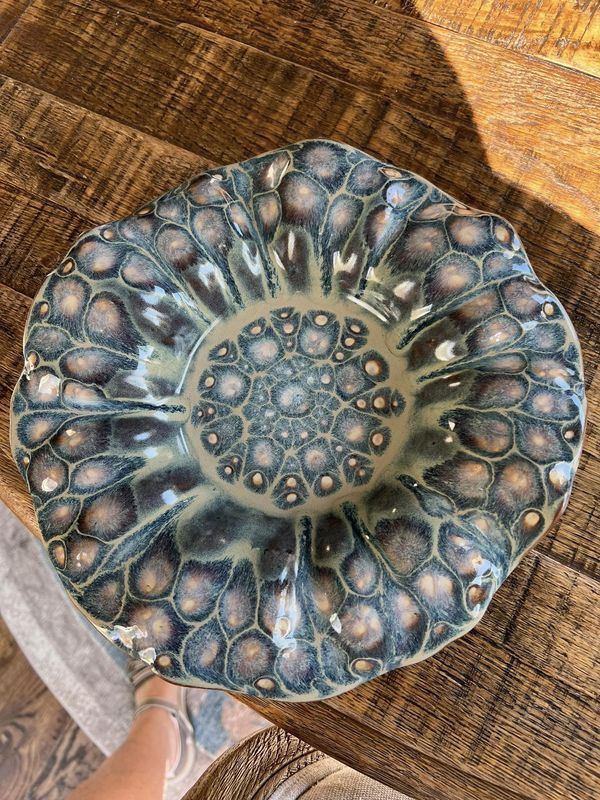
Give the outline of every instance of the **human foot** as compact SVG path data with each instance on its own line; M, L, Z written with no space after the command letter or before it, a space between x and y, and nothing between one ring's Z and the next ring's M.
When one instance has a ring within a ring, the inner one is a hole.
M195 740L188 713L184 688L170 683L153 674L147 665L131 661L128 670L130 679L134 689L134 697L136 712L136 721L148 720L152 719L152 724L161 727L168 739L169 745L169 757L167 761L166 772L167 778L180 778L188 773L194 761L195 749Z

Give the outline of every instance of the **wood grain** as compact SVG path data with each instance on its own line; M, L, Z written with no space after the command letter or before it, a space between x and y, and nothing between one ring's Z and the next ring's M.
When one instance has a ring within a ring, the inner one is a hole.
M29 4L31 0L0 0L0 42L6 38L10 33L18 18Z
M212 764L185 796L184 800L269 800L277 789L300 770L326 758L326 756L295 737L291 736L279 728L272 726L267 729L247 738L227 751Z
M598 224L597 187L600 180L600 163L590 158L581 171L581 153L600 146L600 98L594 78L571 71L566 80L556 80L557 68L505 50L500 60L496 47L409 19L400 27L379 8L376 13L329 3L310 25L310 35L292 37L286 30L294 21L278 15L276 42L290 42L288 49L273 55L188 25L167 25L90 0L35 0L20 18L0 50L0 70L6 74L222 163L299 138L332 135L363 147L373 129L386 129L386 117L408 112L427 125L477 125L483 148L491 152L493 168L506 180L524 179L537 193L568 210L571 217L586 228ZM581 108L586 108L586 125L577 124ZM181 120L191 116L193 123L182 125ZM144 70L129 67L141 62Z
M7 800L61 800L96 768L104 758L82 733L66 712L49 692L28 664L2 620L0 618L0 684L4 689L0 706L0 797Z
M289 45L291 38L301 43L312 35L314 25L320 23L319 16L334 25L349 7L368 18L380 14L396 32L404 25L407 17L421 19L438 27L532 56L537 56L596 75L600 74L600 20L597 3L565 3L560 0L546 0L542 3L531 0L505 0L501 3L488 0L478 3L462 0L449 3L443 0L400 0L390 3L375 3L368 0L348 0L344 3L328 2L326 8L321 4L299 0L275 0L254 4L240 4L230 0L217 4L204 0L191 4L183 0L109 0L113 5L142 13L167 23L182 22L195 25L270 52L270 48ZM276 17L278 21L287 23L280 36L273 37L269 22Z
M492 208L515 222L540 278L560 297L572 317L582 343L590 408L585 448L570 507L558 525L514 571L475 630L425 662L384 677L331 701L298 706L247 700L263 714L325 752L417 798L455 800L473 796L487 800L590 800L600 795L597 706L599 683L597 607L600 461L600 329L598 307L600 224L597 190L600 183L600 94L594 36L597 3L534 3L529 0L383 3L358 0L240 2L195 0L41 0L13 5L0 0L0 197L0 495L34 531L32 506L9 455L7 411L10 393L22 367L20 340L30 301L53 265L79 231L126 213L205 166L230 162L297 139L320 136L337 138L416 171L472 205Z

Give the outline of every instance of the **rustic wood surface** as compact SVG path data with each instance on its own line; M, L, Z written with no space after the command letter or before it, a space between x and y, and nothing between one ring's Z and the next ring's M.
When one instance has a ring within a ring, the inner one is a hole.
M571 503L559 525L528 555L497 594L485 619L473 632L425 662L384 677L337 699L299 706L251 701L264 715L316 747L398 789L427 800L590 799L600 796L597 704L599 685L598 607L600 500L600 314L600 64L598 3L524 0L391 0L267 0L255 3L231 0L0 0L0 497L35 531L31 504L9 454L7 413L10 393L22 367L20 340L31 299L46 275L79 232L127 212L206 166L232 162L304 137L333 137L415 170L468 203L504 214L517 226L540 278L564 301L582 342L590 407L585 448Z
M91 744L33 671L16 645L4 623L0 620L0 685L1 689L0 714L0 799L5 800L61 800L96 768L103 758L100 752Z
M304 742L275 726L271 726L265 730L250 736L228 750L210 766L195 785L186 794L183 800L256 800L269 800L277 789L299 771L327 758L325 755Z

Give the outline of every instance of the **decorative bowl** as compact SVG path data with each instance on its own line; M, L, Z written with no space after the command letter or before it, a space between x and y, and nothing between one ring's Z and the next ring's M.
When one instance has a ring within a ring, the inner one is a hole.
M25 369L13 396L12 442L14 457L28 485L51 560L72 600L104 635L172 681L286 700L312 700L338 694L382 673L427 657L474 626L508 573L565 508L581 448L585 403L577 338L560 302L537 280L514 229L503 218L466 207L418 176L338 143L314 139L201 174L126 217L83 234L42 287L32 307L25 336Z

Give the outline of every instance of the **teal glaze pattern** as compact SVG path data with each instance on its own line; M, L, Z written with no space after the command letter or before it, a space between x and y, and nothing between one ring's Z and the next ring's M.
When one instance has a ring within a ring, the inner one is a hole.
M13 456L30 489L49 556L74 602L106 637L171 681L287 700L311 700L335 695L389 670L423 659L467 631L480 619L498 586L566 506L581 448L585 409L580 349L561 303L536 278L515 231L503 218L466 207L420 177L338 143L315 139L199 175L121 220L98 227L80 238L43 286L33 304L25 335L25 366L11 403Z

